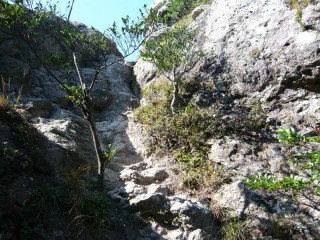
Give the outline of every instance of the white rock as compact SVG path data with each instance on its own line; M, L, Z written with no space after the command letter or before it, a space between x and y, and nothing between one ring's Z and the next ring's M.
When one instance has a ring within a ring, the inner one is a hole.
M195 19L210 6L206 5L202 5L197 7L192 11L191 15L192 19Z

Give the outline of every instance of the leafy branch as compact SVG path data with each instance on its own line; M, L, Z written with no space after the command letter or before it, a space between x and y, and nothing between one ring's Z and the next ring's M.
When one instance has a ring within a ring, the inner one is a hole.
M102 147L95 124L92 108L93 104L89 94L93 89L96 82L101 71L124 60L128 56L138 49L143 43L145 38L143 36L146 23L151 24L153 18L149 17L145 18L146 14L142 9L140 12L141 16L135 21L130 20L129 17L122 18L124 26L119 30L115 24L109 29L109 33L111 33L115 42L121 44L124 55L118 54L117 58L107 61L108 54L110 54L110 49L115 47L112 40L108 39L108 35L94 30L86 32L82 32L70 23L69 20L74 1L69 2L70 9L67 17L59 13L55 4L42 5L41 1L25 0L17 0L15 1L0 1L0 31L4 33L24 41L33 53L36 60L47 72L66 92L66 97L77 105L81 110L90 130L97 160L99 185L103 188L104 182L104 172L107 162L111 160L115 153L112 149L107 150L108 154L102 151ZM83 77L80 63L78 58L83 53L90 53L90 56L97 60L103 58L101 65L97 67L95 72L89 81ZM72 82L79 82L75 85L68 85L63 77L55 73L52 69L54 67L63 68L66 73ZM50 49L50 44L46 44L43 40L43 34L48 34L55 44L63 47L61 52L54 49ZM72 52L73 60L64 62L64 56ZM84 84L89 82L88 87ZM72 72L72 65L75 67Z
M204 55L203 51L198 50L194 48L195 42L196 32L183 25L179 25L173 27L167 32L157 38L152 38L145 42L145 49L141 53L142 59L151 62L156 66L158 71L169 81L174 82L173 100L172 98L171 109L173 114L175 114L177 109L179 93L179 84L186 74L194 68L196 64Z

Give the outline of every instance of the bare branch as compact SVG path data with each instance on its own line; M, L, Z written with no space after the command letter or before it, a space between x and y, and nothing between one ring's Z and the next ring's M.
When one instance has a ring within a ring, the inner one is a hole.
M74 52L73 55L74 63L78 76L81 86L82 90L84 95L86 95L86 89L83 79L83 77L80 70L77 60L76 54Z
M70 19L70 18L73 8L73 7L75 0L72 0L72 1L68 15L67 20L68 24Z
M154 32L151 32L129 52L127 52L127 54L116 60L110 63L109 64L105 62L105 64L99 68L97 68L94 76L91 81L90 87L89 87L87 91L88 93L92 90L97 79L99 75L102 70L109 67L122 61L129 56L139 49L145 42ZM167 76L166 77L169 79Z

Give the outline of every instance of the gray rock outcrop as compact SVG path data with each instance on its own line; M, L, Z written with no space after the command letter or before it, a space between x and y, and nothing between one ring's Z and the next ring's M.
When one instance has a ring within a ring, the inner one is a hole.
M287 2L282 0L241 1L225 0L216 0L205 6L195 9L191 16L193 20L189 27L197 31L196 47L206 52L206 57L200 61L188 76L203 85L193 96L193 101L201 107L210 107L223 110L229 113L225 120L231 119L245 107L251 107L259 101L259 110L266 118L265 139L270 139L265 142L256 139L250 142L247 137L233 135L210 140L209 158L218 165L223 165L230 175L231 182L223 186L210 197L220 206L234 209L233 215L239 217L244 215L259 216L260 222L255 221L256 226L264 225L266 221L270 220L272 213L285 214L298 214L293 220L301 233L309 239L316 239L320 232L319 221L314 221L308 212L320 212L311 208L303 213L298 206L284 203L289 199L252 191L246 188L243 182L247 177L260 173L266 173L281 176L289 167L287 160L285 146L277 143L275 130L280 127L294 126L301 134L315 134L314 130L320 118L319 104L320 78L320 58L319 5L317 1L303 9L301 21L297 18L297 10L291 8ZM138 82L143 86L159 77L155 70L154 66L139 59L136 65L135 70ZM155 6L162 6L167 1L162 1ZM306 225L302 222L311 223Z
M274 139L274 130L280 126L293 126L302 134L313 134L320 117L320 19L319 14L320 4L313 4L303 10L301 22L305 29L296 20L296 10L291 9L283 0L236 1L232 0L216 0L209 4L196 8L191 14L193 21L190 27L198 31L196 46L206 52L206 56L188 76L200 82L203 86L210 85L210 89L205 87L194 93L195 103L202 107L215 106L219 109L227 109L226 122L234 116L236 107L251 107L257 100L261 105L258 110L262 112L270 125L264 129L265 141L257 137L252 139L233 135L209 140L209 160L222 167L228 172L228 182L198 197L184 189L179 189L180 180L173 168L175 163L170 156L159 156L149 153L145 143L146 139L141 126L132 120L132 112L139 104L139 94L136 90L136 80L143 86L158 77L155 66L139 59L133 70L126 62L121 61L101 71L91 95L94 105L94 115L99 136L104 150L108 143L118 147L118 153L105 170L109 197L115 201L113 216L117 225L116 229L94 239L151 239L186 240L219 239L220 235L215 232L220 223L216 213L209 210L210 203L215 203L219 208L230 212L232 217L239 218L250 216L260 239L272 239L270 225L274 224L273 213L282 216L289 213L298 229L308 239L319 239L319 210L289 202L287 197L250 190L243 184L246 178L257 173L271 173L280 177L288 167L286 160L286 149ZM35 171L60 178L65 166L84 164L95 165L95 156L88 127L78 108L69 102L61 88L34 59L33 55L23 43L5 34L0 34L0 74L10 86L8 92L10 101L18 103L17 110L32 127L43 137L41 159L35 156L35 160L21 156L21 162L15 163L15 167L25 170L23 177L17 175L10 186L12 198L21 208L28 200L27 191L18 192L19 187L31 190L34 186L33 175L29 174L32 165L39 165ZM80 56L80 69L87 84L100 59L84 54ZM19 138L13 134L11 125L0 122L0 137L2 150L19 142ZM37 232L49 231L47 239L63 239L66 229L64 220L49 226L38 226ZM113 44L106 61L111 62L121 56ZM167 10L164 0L159 0L152 6L162 14ZM73 23L81 32L89 33L95 30L79 23ZM7 162L0 162L2 175L6 173ZM53 69L54 73L60 76L60 69ZM31 144L34 139L21 138ZM53 45L57 51L62 51L60 46ZM4 216L4 210L0 208L0 217ZM0 225L0 239L3 230ZM44 164L37 164L42 159Z

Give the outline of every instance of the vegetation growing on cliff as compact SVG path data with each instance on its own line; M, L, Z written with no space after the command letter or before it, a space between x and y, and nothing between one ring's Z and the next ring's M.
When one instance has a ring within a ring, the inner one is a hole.
M171 1L170 2L169 0L167 13L162 17L167 21L171 19L178 20L182 19L182 18L192 12L192 10L201 5L210 3L213 0L173 0Z
M231 139L243 137L244 141L263 141L265 137L262 132L266 130L265 116L260 105L255 109L239 104L239 111L232 106L234 99L228 102L228 109L220 107L218 102L207 108L198 106L193 98L200 87L202 79L189 79L181 84L179 97L175 101L175 111L170 110L170 104L174 98L171 90L172 84L165 81L149 85L144 91L145 105L137 109L135 113L136 119L143 123L149 135L150 145L151 150L164 151L174 157L178 164L175 170L182 175L183 185L195 191L204 188L216 188L229 179L222 167L215 164L208 157L211 138L222 138L228 135ZM28 214L33 211L39 213L36 217L35 225L22 222L18 238L27 238L36 236L30 235L39 222L50 228L52 223L52 217L61 212L69 213L63 217L71 221L69 226L75 227L75 235L79 232L83 232L85 227L93 228L105 228L108 224L110 205L108 199L93 190L92 183L82 178L88 171L88 166L77 166L63 174L64 183L49 182L35 187L30 191L30 199L23 201L23 206L29 208ZM306 173L305 175L281 179L266 175L260 175L251 179L252 187L270 190L301 191L307 192L311 190L311 194L318 193L317 189L319 181L319 153L309 153L298 155L294 163ZM223 221L220 233L226 239L250 239L252 228L241 218L224 217L222 212L222 218L228 218ZM72 85L62 84L62 87L68 90L68 98L80 106L85 100L86 88L82 82L78 85ZM13 164L22 167L30 161L23 153L10 149L2 153L8 161L14 160ZM311 138L304 138L291 130L282 129L282 140L293 143L302 142L304 147ZM50 67L63 67L68 71L73 64L72 59L65 62L63 56L53 55L50 59ZM7 185L0 182L0 200L12 208L11 194L6 189ZM104 156L108 161L114 155L115 151L109 144L108 149ZM82 77L79 68L80 64L75 57L74 62L80 81ZM0 98L0 108L6 108L8 103L7 98ZM71 46L77 43L66 30L66 35ZM279 238L289 239L292 235L274 234ZM7 222L1 213L0 219L1 227ZM83 35L78 37L82 41L87 41L87 36ZM251 150L255 143L248 148L252 155L257 153ZM252 52L252 57L256 58L258 54ZM249 202L245 194L245 205ZM100 50L105 49L105 44Z
M303 29L304 29L304 27L302 23L302 15L303 11L307 6L316 2L315 0L286 0L286 2L291 8L296 10L297 11L296 15L296 19Z
M95 191L88 180L92 174L92 166L83 166L71 158L77 158L70 151L68 164L60 167L59 174L64 177L57 179L46 156L48 149L48 140L34 128L30 126L14 107L10 104L0 106L0 127L2 131L0 138L0 204L0 232L5 239L42 239L42 230L50 234L53 228L58 229L73 238L77 235L79 239L86 239L92 231L104 231L109 225L111 200L103 194ZM56 146L57 152L60 147ZM8 128L9 132L3 130Z
M0 2L0 31L3 33L13 37L19 38L25 42L36 57L36 60L61 87L67 94L67 98L71 100L79 107L83 114L83 118L87 121L91 133L97 160L98 178L101 188L104 184L104 172L106 165L110 159L106 158L96 129L94 117L92 111L93 105L90 93L93 89L99 75L103 70L121 61L139 48L144 40L143 36L146 20L144 11L140 11L141 15L137 22L133 21L127 17L122 19L123 23L123 27L119 29L116 24L108 29L108 33L104 35L96 31L85 33L81 32L73 26L65 16L56 11L56 4L51 3L46 6L39 2L33 7L33 1L24 0L26 1L16 1L11 4L7 1ZM96 57L101 57L105 60L97 67L95 72L90 79L84 79L80 66L79 57L84 51ZM105 36L107 35L124 43L123 49L125 56L120 56L111 61L107 61L106 55L112 46L112 42ZM61 52L57 52L50 48L50 46L43 41L43 36L39 33L49 33L58 45L68 46ZM54 67L64 68L62 76L57 74L53 70ZM71 79L72 84L68 85L64 79ZM152 20L152 15L146 19ZM148 26L153 26L149 20Z
M172 102L171 103L171 110L174 115L177 111L179 94L179 88L180 82L184 79L186 74L191 71L199 60L204 54L203 52L194 48L196 32L189 29L184 25L177 25L158 38L147 40L143 50L141 53L141 57L145 60L154 63L158 70L167 80L172 82L174 86Z
M218 111L213 108L201 108L193 102L192 97L196 91L198 82L191 80L182 82L181 89L181 93L177 110L177 114L172 114L170 110L170 102L172 101L171 84L165 80L161 80L148 86L144 89L143 94L145 101L144 105L136 109L135 114L136 119L144 124L144 127L148 134L150 139L150 147L152 150L169 151L181 166L184 171L184 185L192 189L215 186L219 185L228 178L222 168L215 165L208 158L208 153L209 147L208 140L213 137L218 138L229 135L241 135L256 132L259 134L266 128L263 113L257 113L245 114L238 119L224 120L223 117L226 113L222 111Z
M310 144L315 143L320 143L320 136L312 137L300 136L292 127L287 129L280 129L277 131L279 135L278 137L279 141L288 143L292 146L301 146L299 147L306 150L298 153L296 153L291 160L289 161L299 169L299 175L293 171L289 171L288 175L280 179L274 176L266 174L259 174L248 179L246 183L249 187L256 189L263 189L269 191L277 191L292 192L296 195L300 195L310 200L310 204L315 208L319 208L320 204L319 202L313 200L313 196L320 196L320 187L319 183L320 179L320 153L317 151L312 151L308 149L312 149Z

